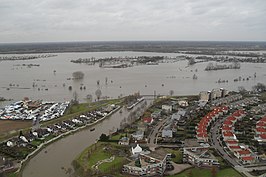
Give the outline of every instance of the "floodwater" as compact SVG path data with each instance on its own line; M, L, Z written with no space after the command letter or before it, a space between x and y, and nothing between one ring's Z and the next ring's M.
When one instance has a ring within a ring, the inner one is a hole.
M96 141L102 133L108 134L117 130L120 126L120 122L125 118L127 118L130 113L135 110L142 105L141 111L144 111L149 104L151 104L152 100L147 100L147 105L143 108L143 102L138 104L136 107L129 111L126 109L122 108L122 114L118 111L110 117L102 122L95 125L95 131L90 131L91 128L87 128L72 135L68 136L53 143L43 149L27 163L23 172L22 176L25 177L67 177L69 176L64 169L71 168L71 162L87 147L95 143Z
M201 91L207 91L216 88L224 88L230 90L237 90L239 86L243 86L247 89L251 89L252 86L259 82L265 83L266 79L266 64L250 63L241 63L241 69L237 70L203 71L208 63L198 63L187 68L187 61L181 61L174 63L164 63L157 65L144 65L127 68L99 68L98 65L92 66L84 64L76 64L69 61L73 59L94 57L97 58L101 57L134 56L164 56L175 57L181 54L169 53L126 52L96 52L94 53L60 53L55 57L41 59L22 61L4 61L0 62L0 96L11 99L18 100L28 97L33 100L40 99L50 101L61 101L73 99L73 93L75 90L78 94L79 101L84 102L87 95L91 94L95 100L95 92L99 87L102 92L102 96L106 96L112 98L116 98L120 95L128 95L139 91L142 95L151 95L155 92L162 95L169 94L169 90L173 90L175 95L197 94ZM79 81L66 79L72 77L72 73L76 71L82 71L85 75L84 79ZM251 76L252 78L248 81L232 82L236 78L240 77L245 78ZM23 66L15 66L24 64L39 64L39 67L34 66L30 68ZM216 83L219 79L224 80L228 80L228 83ZM11 84L16 86L7 91L7 88ZM197 81L192 79L194 73L198 77ZM87 90L80 90L80 86L85 86ZM69 85L73 87L72 91L68 90ZM97 86L97 80L100 80L100 86ZM253 76L255 71L257 76L255 79ZM33 83L38 84L33 89ZM108 81L106 85L105 82L106 77Z
M157 65L145 65L126 68L112 68L106 69L88 65L71 63L72 59L95 57L140 56L164 56L175 57L181 54L167 53L125 52L97 52L93 53L59 53L58 56L49 58L24 61L6 61L0 62L0 96L11 99L18 100L28 97L33 100L40 99L50 101L63 101L73 99L73 92L76 91L81 102L85 102L86 95L90 94L95 98L95 92L99 87L102 92L102 96L107 96L111 98L116 98L121 95L123 96L139 92L143 95L153 95L154 93L162 95L169 94L170 89L174 91L174 95L182 95L197 94L201 91L207 91L216 88L224 88L230 90L237 90L240 85L249 90L259 82L266 83L266 64L250 63L241 63L241 69L235 70L205 71L204 70L208 63L198 63L192 66L187 67L187 61L179 61L175 63L164 63ZM101 133L105 133L109 134L110 131L119 127L121 120L130 113L124 110L122 116L117 112L108 119L94 126L96 131L91 131L88 129L66 137L50 145L45 148L27 163L22 177L66 177L67 175L62 168L67 168L71 167L71 161L88 146L94 143ZM82 81L67 80L76 71L81 71L86 75ZM13 66L20 64L38 64L41 66L29 68L21 66ZM251 77L248 81L233 82L233 80L240 77L244 78ZM226 83L216 83L219 79L229 81ZM6 89L11 84L19 88ZM192 78L195 73L199 79L193 80ZM81 85L86 86L86 90L80 90ZM108 84L104 84L106 76L108 80ZM69 85L73 87L72 91L68 90ZM97 86L97 80L100 80L100 86ZM33 82L39 86L33 88ZM253 76L256 72L256 78Z

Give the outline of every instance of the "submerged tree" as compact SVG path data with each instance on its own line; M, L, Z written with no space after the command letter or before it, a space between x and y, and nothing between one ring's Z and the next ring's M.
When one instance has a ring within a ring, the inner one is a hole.
M256 85L252 87L253 91L261 93L262 92L266 91L266 85L265 85L262 83L257 83Z
M99 102L100 96L101 98L102 93L100 89L97 89L95 93L96 96Z
M83 79L84 77L84 73L81 71L75 71L77 72L73 72L72 75L74 79Z
M171 90L169 92L170 96L173 96L174 92L175 91Z
M78 104L78 95L76 91L74 91L73 94L73 100L74 104Z

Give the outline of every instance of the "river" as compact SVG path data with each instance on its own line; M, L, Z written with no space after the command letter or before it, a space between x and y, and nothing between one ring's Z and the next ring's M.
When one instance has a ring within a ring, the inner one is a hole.
M128 95L139 91L142 95L150 95L155 92L162 95L169 94L169 90L173 90L175 95L197 94L201 91L207 91L216 88L224 88L230 90L237 90L239 86L243 86L247 89L251 89L252 86L259 82L266 83L266 64L256 63L241 63L241 69L235 70L205 71L204 70L208 63L198 63L187 68L187 60L174 63L164 63L157 65L144 65L127 68L99 68L98 65L92 66L84 64L76 64L69 61L73 59L94 57L97 58L103 57L132 56L164 56L175 57L181 54L169 53L128 52L100 52L88 53L59 53L54 57L41 59L21 61L4 61L0 62L0 96L10 99L19 100L28 97L33 100L40 99L48 101L63 101L73 99L73 92L76 91L80 102L85 102L86 95L91 94L95 98L95 92L99 87L102 92L102 96L107 96L111 98L116 98L120 95ZM85 75L84 79L79 81L71 80L67 80L76 71L82 71ZM232 81L240 76L244 78L249 76L253 76L249 81L234 82ZM33 67L29 68L24 66L15 66L24 64L39 64L39 67ZM220 84L216 83L219 79L224 80L228 80L228 83ZM196 80L191 79L195 73L199 79ZM7 91L7 88L11 84L16 86ZM80 90L80 85L86 86L86 90ZM69 85L73 87L72 91L68 90ZM97 80L100 80L100 86L97 86ZM33 82L39 86L33 88ZM256 71L257 77L252 78ZM106 76L109 81L105 84Z
M130 111L126 109L122 108L122 114L118 111L116 112L108 118L101 122L95 125L95 131L90 131L91 128L87 128L72 135L67 136L49 145L43 149L27 163L23 171L22 177L68 177L69 175L61 168L67 169L71 167L71 162L87 147L91 145L96 142L96 141L102 133L108 134L113 131L120 127L120 122L138 107L143 105L143 101ZM151 104L151 100L147 100L147 105Z

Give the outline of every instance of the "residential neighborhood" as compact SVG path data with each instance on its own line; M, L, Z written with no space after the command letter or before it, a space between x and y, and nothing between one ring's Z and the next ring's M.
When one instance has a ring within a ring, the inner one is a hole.
M262 111L255 113L253 112L263 105L266 101L255 95L251 95L245 96L239 93L227 91L223 89L213 89L215 96L204 97L202 92L197 96L163 96L153 99L152 104L147 104L147 98L136 100L137 101L134 107L128 109L126 104L122 107L114 104L110 104L88 112L83 113L69 119L67 119L45 126L42 125L40 119L33 120L32 129L27 132L20 132L19 135L2 142L0 145L0 150L3 155L1 163L1 171L7 171L17 169L25 157L39 148L43 143L48 142L103 119L117 110L121 115L124 110L133 111L129 114L129 118L124 118L121 123L121 128L113 131L106 135L102 134L96 144L91 146L86 152L91 158L93 153L101 153L105 154L104 158L97 163L91 166L92 170L88 172L91 176L112 173L127 176L165 176L178 174L183 172L195 171L199 169L215 174L219 173L219 171L228 170L233 174L237 176L246 176L250 177L263 175L266 169L265 147L266 123L265 118L266 114ZM73 161L76 168L84 165L80 159L84 153L80 157ZM98 165L112 163L114 171L109 168L99 168ZM98 146L109 147L101 149L94 149ZM146 110L140 108L147 106ZM205 104L200 104L204 100ZM76 169L75 172L81 171Z

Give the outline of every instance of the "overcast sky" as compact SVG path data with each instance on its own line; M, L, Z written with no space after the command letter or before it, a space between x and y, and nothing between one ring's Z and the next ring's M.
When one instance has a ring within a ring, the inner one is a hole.
M266 0L0 0L0 42L32 42L65 41L103 41L148 40L210 40L215 41L220 40L224 41L228 40L245 41L266 41Z

